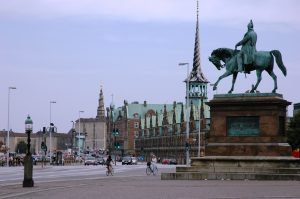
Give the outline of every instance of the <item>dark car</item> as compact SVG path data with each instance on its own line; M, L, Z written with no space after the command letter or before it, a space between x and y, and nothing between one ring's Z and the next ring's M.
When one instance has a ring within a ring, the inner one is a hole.
M132 158L130 157L123 157L122 161L122 165L126 165L124 164L128 165L131 165L132 163Z
M169 162L170 165L177 165L177 160L175 159L170 159Z

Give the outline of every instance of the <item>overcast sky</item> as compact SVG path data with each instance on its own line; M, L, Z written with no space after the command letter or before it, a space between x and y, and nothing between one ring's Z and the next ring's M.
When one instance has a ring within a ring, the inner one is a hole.
M58 132L67 132L72 126L71 121L78 118L79 111L83 109L82 117L95 117L98 104L99 92L102 84L106 108L113 99L115 106L121 106L126 99L130 103L134 101L164 104L162 103L185 102L185 85L183 81L187 75L186 68L177 66L179 62L188 62L192 65L196 19L196 0L30 0L0 0L0 71L1 75L0 88L0 129L8 129L8 86L16 86L17 90L11 90L10 99L10 128L18 132L24 132L24 124L27 114L31 114L34 124L34 132L49 124L50 116L50 101L57 101L52 106L52 120L58 128ZM278 78L278 93L283 94L284 98L294 103L300 102L300 93L298 88L300 73L299 67L300 21L300 0L254 0L250 1L230 0L199 0L199 10L201 65L206 78L213 84L224 71L218 71L207 59L214 49L221 47L234 48L235 44L242 39L250 19L254 21L254 28L258 35L257 50L281 50L288 74L285 78L275 64L275 73ZM245 78L243 74L238 77L235 93L242 93L250 89L256 80L256 75L254 71ZM267 73L263 73L263 79L258 89L261 92L271 92L274 83ZM231 76L220 82L217 93L227 93L231 84ZM216 93L209 87L209 100ZM289 115L292 115L292 104L289 109Z

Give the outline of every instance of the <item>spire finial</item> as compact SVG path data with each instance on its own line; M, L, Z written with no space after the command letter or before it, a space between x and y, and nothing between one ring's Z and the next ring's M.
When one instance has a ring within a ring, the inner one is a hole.
M198 21L199 9L199 4L198 0L197 1L197 23Z

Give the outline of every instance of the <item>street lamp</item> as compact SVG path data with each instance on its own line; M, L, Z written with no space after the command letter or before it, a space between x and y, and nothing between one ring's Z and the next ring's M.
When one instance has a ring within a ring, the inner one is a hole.
M52 122L52 106L51 105L57 102L55 101L50 101L50 125L49 129L50 133L50 165L52 162L52 150L51 152L52 148L52 129L54 129L50 127L54 126Z
M202 113L203 109L202 109L204 105L203 106L203 101L204 95L202 94L200 94L201 100L199 104L199 124L198 139L198 157L202 157L203 155L203 153L201 153L201 121L205 118L201 118Z
M81 118L80 113L84 113L84 111L79 111L79 124L78 137L78 156L80 159L80 130L81 132L80 125L80 120L81 122L80 116Z
M188 112L189 106L189 63L179 63L179 66L185 66L186 64L187 68L187 76L186 83L187 81L186 86L186 164L188 167L189 163L189 119L188 115L189 111Z
M29 115L28 115L26 120L25 121L25 129L27 136L27 151L26 155L24 159L24 174L23 187L32 187L34 186L34 182L32 177L33 169L33 163L31 154L30 149L30 144L31 138L30 140L30 135L32 132L33 127L33 123Z
M10 125L9 121L10 117L10 90L16 89L16 87L8 87L8 116L7 131L7 145L6 143L7 151L7 167L9 167L9 146L10 148L9 144L10 146L9 139L9 135L10 137L9 133L10 129L9 131L10 127L8 126Z
M198 139L198 157L200 157L201 153L201 139L200 141L201 137L201 106L199 103L199 124Z
M117 137L119 134L119 130L115 128L115 124L114 122L113 129L114 143L115 158L115 166L116 164L116 163L117 149L121 148L120 147L120 145L117 141Z
M73 152L74 148L73 150L74 146L74 141L75 137L74 139L75 135L75 129L74 125L75 127L75 122L74 121L70 121L72 122L72 134L71 138L72 136L71 140L72 138L71 143L71 147L72 155L74 151Z

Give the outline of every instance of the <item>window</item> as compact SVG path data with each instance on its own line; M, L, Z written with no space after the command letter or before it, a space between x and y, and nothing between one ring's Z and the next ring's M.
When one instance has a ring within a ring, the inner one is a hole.
M139 136L139 131L134 131L135 138L138 138Z
M134 128L139 128L139 122L135 122L134 124Z

